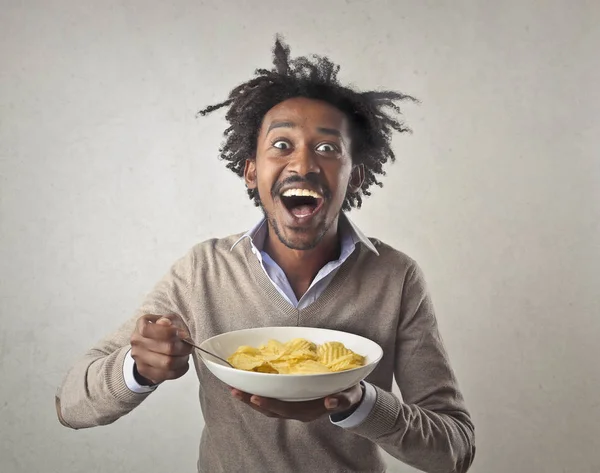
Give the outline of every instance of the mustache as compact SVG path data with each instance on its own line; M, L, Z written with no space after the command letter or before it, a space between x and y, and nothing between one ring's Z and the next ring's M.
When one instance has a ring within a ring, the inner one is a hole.
M321 182L319 178L316 174L309 174L304 177L297 175L293 175L287 178L280 182L274 184L271 190L271 195L273 199L279 196L283 187L290 184L297 184L299 183L308 184L321 190L325 199L327 199L330 197L331 193L327 185Z

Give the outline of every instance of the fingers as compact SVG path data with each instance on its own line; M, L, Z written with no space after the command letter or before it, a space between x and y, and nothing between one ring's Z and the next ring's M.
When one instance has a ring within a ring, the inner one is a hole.
M179 330L179 334L178 334L180 338L186 338L190 336L190 333L185 323L182 318L178 315L174 314L169 314L160 317L155 323L159 325L167 326L171 326Z
M177 345L183 342L161 342L148 339L138 339L132 336L131 343L131 356L135 361L138 372L145 378L157 383L170 379L175 379L184 375L189 370L189 352L183 350Z
M328 397L324 399L324 405L330 412L343 412L357 405L362 399L363 392L360 383L346 390L334 395Z
M167 369L146 364L145 361L135 362L139 373L154 384L158 384L166 380L171 380L179 378L185 374L189 369L189 364L187 359L180 365L173 366Z
M187 372L188 360L188 355L180 356L173 356L152 352L146 352L138 364L143 364L146 366L151 367L157 370L160 370L166 373L173 372L181 372L184 368Z
M241 391L234 388L230 388L232 396L248 405L257 411L269 417L273 417L287 419L293 419L305 422L310 422L323 416L345 411L357 405L362 400L362 389L359 384L344 391L328 397L312 401L302 402L287 402L249 394Z
M176 336L178 331L178 328L174 326L172 321L167 316L149 315L144 315L138 319L135 330L141 337L157 340L167 340Z
M175 332L175 330L166 326L164 322L157 325L157 322L164 317L163 316L148 314L140 317L136 323L135 333L144 338L158 339L156 338L166 339L170 338Z
M130 341L132 348L132 353L141 350L168 356L171 357L176 357L187 356L191 354L193 348L181 341L181 339L176 336L166 340L158 340L149 338L145 338L134 335Z
M188 360L193 348L180 340L180 335L189 336L188 331L180 317L176 315L170 315L164 316L148 314L141 317L137 321L135 330L130 339L131 349L131 355L135 362L137 370L140 375L156 384L183 376L189 369Z
M303 420L307 418L311 418L319 417L326 412L322 399L304 402L286 402L254 395L250 397L250 402L264 410L271 412L279 416L287 418L294 418L299 420Z
M287 402L244 393L236 389L232 389L232 395L259 412L270 417L298 420L304 422L309 422L321 417L327 413L323 403L324 399L304 402Z
M144 315L138 320L135 331L130 340L132 347L143 348L145 350L171 356L188 356L192 351L192 347L180 340L181 330L174 326L172 320L166 317L151 315Z
M231 393L233 397L244 403L256 411L268 417L273 418L281 418L276 414L268 410L262 408L254 402L252 400L252 395L248 394L234 388L230 388Z
M131 355L135 362L137 369L141 376L152 381L156 384L166 380L176 379L184 375L189 370L189 355L176 356L150 351L145 345L132 345L131 351Z

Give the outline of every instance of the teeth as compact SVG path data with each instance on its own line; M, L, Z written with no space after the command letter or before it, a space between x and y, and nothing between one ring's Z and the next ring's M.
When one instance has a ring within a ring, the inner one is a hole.
M321 198L321 196L317 193L311 190L305 189L288 189L282 194L284 197L301 196L308 196L317 199Z

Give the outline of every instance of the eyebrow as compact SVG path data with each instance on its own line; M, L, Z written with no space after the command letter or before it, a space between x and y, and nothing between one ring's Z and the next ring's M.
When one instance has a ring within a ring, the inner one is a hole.
M297 126L295 123L287 121L275 121L270 124L267 130L267 133L274 129L279 128L296 128ZM324 134L335 135L333 136L340 137L342 133L337 129L322 127L317 127L317 131Z
M336 129L319 127L317 129L320 133L333 135L339 137L341 136L341 132L340 131Z
M281 121L279 122L275 121L270 124L268 128L267 133L268 133L272 130L278 128L295 128L296 126L297 125L292 122L285 121Z

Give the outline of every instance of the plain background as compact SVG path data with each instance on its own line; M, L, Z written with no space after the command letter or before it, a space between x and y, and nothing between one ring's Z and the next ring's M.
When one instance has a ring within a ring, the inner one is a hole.
M295 54L326 54L342 65L341 79L362 88L393 88L419 97L423 104L405 106L404 117L415 133L394 139L398 160L361 210L350 215L366 231L419 260L428 278L444 338L476 425L478 451L473 473L600 473L600 371L598 367L600 331L600 4L595 1L260 1L2 1L0 17L0 181L1 199L0 471L5 472L194 472L202 423L197 397L197 380L192 374L163 386L138 409L111 426L76 432L60 427L54 411L54 392L71 363L96 341L124 321L170 265L196 242L249 229L261 215L246 198L243 183L216 158L225 122L222 114L196 119L197 109L223 99L231 88L250 77L256 67L270 67L274 33L284 33ZM391 459L389 472L415 471Z

